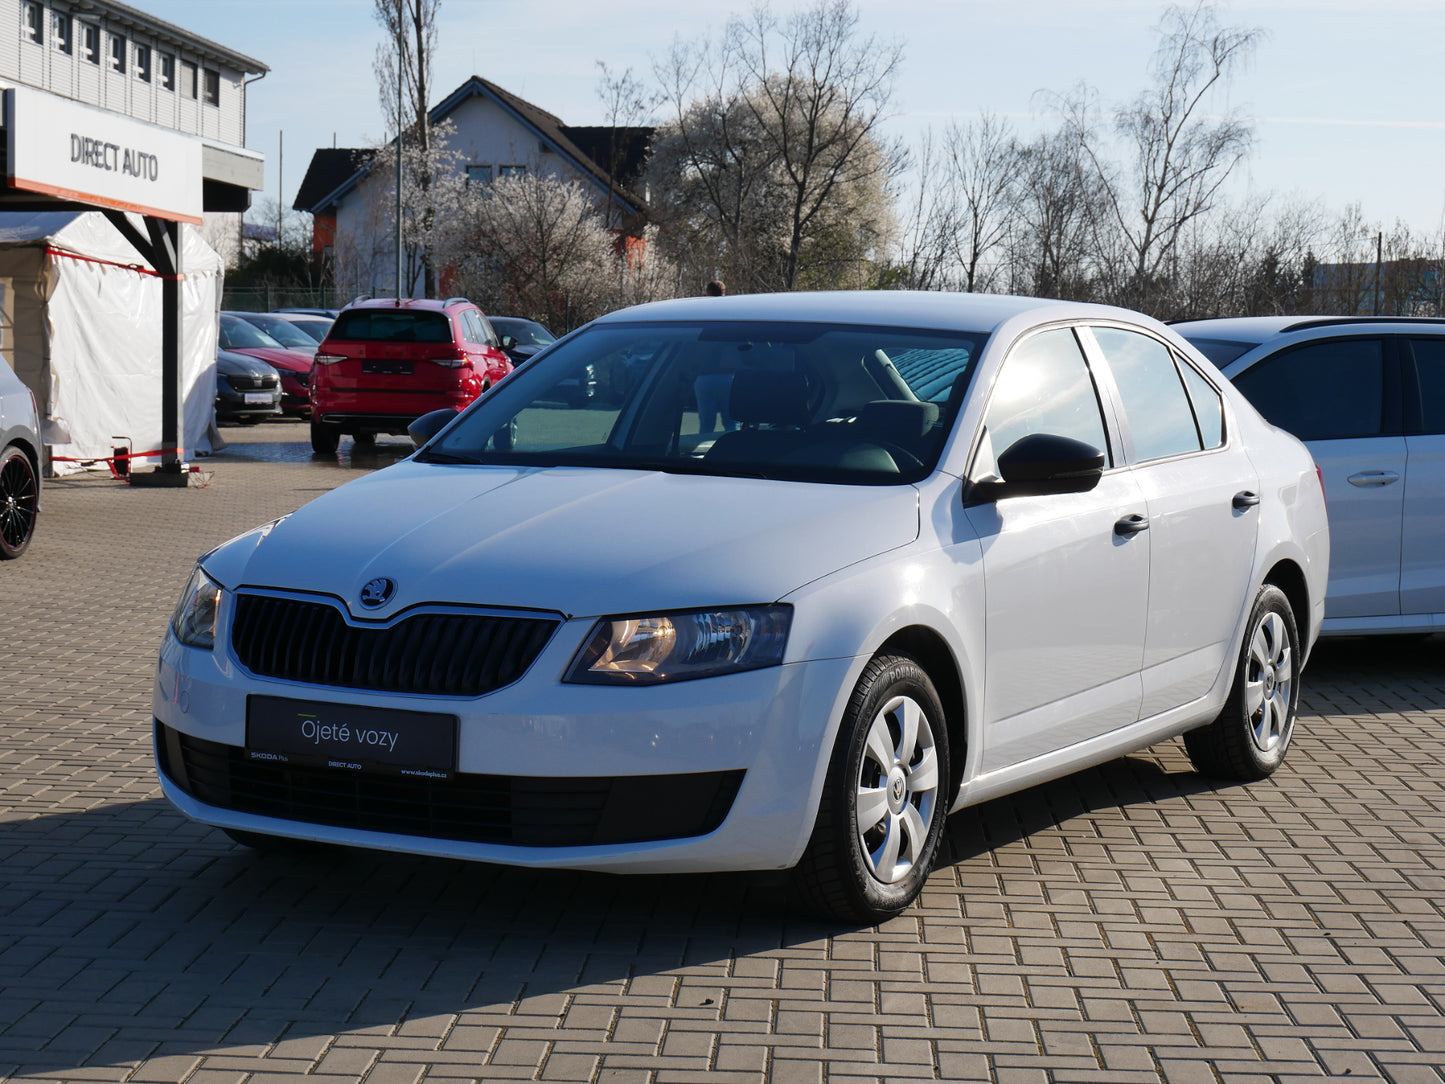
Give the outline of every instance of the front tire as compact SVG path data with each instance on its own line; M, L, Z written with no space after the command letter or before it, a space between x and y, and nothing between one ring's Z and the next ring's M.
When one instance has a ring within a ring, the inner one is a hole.
M39 488L35 470L28 456L18 447L12 445L6 447L0 455L0 559L18 558L28 547L33 537L39 510L38 498Z
M1292 736L1297 714L1301 660L1299 637L1292 607L1283 592L1268 583L1260 589L1250 615L1229 698L1219 716L1209 725L1186 733L1183 740L1192 765L1202 774L1240 781L1255 781L1269 776L1282 764Z
M937 852L948 807L949 754L947 729L940 699L926 671L911 656L878 656L868 663L850 699L830 763L813 835L792 879L804 906L822 916L852 923L877 923L902 911L919 895Z

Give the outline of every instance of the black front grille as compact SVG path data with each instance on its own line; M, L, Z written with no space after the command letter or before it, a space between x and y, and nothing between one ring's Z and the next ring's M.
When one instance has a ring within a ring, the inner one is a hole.
M496 690L518 679L538 656L558 624L552 619L480 615L420 613L384 629L348 625L339 608L328 603L241 593L237 596L231 639L239 660L252 674L305 683L389 692L474 697Z
M242 749L186 735L156 722L162 770L181 790L209 806L301 822L445 840L538 847L604 845L687 838L707 834L721 825L731 808L745 773L741 770L684 774L605 777L519 777L459 773L443 781L250 760Z

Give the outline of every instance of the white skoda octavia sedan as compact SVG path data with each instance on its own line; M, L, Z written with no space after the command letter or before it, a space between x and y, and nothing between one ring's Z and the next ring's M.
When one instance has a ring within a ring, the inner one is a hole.
M186 586L161 651L154 701L156 752L165 793L183 812L255 847L302 839L516 865L649 872L791 868L804 903L847 921L873 921L907 907L928 875L946 814L1181 734L1199 770L1234 779L1261 779L1279 766L1292 739L1302 668L1322 622L1329 538L1320 479L1302 444L1271 425L1169 328L1131 311L1020 298L880 292L700 298L612 313L559 341L468 409L419 418L411 459L348 484L203 556ZM566 392L590 367L614 394L578 407Z

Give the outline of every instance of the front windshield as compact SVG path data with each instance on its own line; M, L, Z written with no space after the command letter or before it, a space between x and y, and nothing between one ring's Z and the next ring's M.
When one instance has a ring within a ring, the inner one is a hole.
M220 320L219 335L220 346L226 349L239 350L265 348L281 348L281 343L245 320L237 317L222 316Z
M802 323L718 322L594 325L556 347L504 381L418 456L433 462L588 466L860 484L890 484L919 480L932 471L986 336L976 333Z
M548 345L556 338L543 325L531 320L501 317L494 317L489 319L498 335L511 335L519 345Z
M290 321L279 318L260 315L250 318L242 318L245 322L257 327L288 348L310 349L315 347L317 342Z

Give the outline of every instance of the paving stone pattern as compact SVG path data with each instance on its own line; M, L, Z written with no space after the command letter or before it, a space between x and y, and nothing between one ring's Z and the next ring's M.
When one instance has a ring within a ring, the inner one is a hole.
M1445 788L1445 642L1328 643L1308 671L1303 726L1284 772L1254 786L1221 785L1191 773L1178 742L958 815L951 823L947 857L914 910L876 929L829 927L791 915L777 875L639 878L507 869L359 852L259 857L184 819L161 799L151 764L148 705L153 651L194 556L232 534L287 511L387 458L311 462L297 425L235 431L207 489L137 490L98 477L58 482L47 489L40 535L29 554L0 573L0 1080L233 1084L307 1080L374 1084L515 1079L629 1084L904 1080L1173 1082L1337 1080L1441 1081L1445 1054Z

